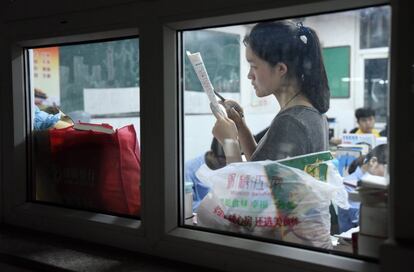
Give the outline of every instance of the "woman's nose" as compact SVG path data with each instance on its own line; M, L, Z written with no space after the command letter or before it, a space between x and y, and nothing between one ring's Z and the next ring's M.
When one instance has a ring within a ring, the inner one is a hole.
M254 75L253 74L251 71L251 69L250 69L247 76L248 79L252 80Z

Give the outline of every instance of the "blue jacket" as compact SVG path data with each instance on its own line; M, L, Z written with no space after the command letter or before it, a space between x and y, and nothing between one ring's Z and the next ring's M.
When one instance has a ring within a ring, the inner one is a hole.
M61 117L61 113L54 114L50 114L46 112L42 111L36 106L35 105L34 125L34 130L42 130L47 129L54 126L60 119Z
M346 231L359 225L360 202L356 201L349 201L350 207L348 210L343 209L338 206L338 219L339 229L340 233ZM360 167L356 167L358 168L351 174L343 178L344 185L347 192L354 192L356 188L356 184L358 180L360 180L364 173Z
M210 189L208 186L203 183L197 178L195 174L202 164L203 165L205 162L204 157L204 153L203 155L197 157L193 159L186 162L185 165L185 181L188 182L192 182L193 184L193 188L192 186L193 192L193 211L195 211L198 207L203 198L206 196Z

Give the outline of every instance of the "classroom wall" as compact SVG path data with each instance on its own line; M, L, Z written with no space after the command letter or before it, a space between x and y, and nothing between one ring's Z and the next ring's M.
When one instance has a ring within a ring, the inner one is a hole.
M361 77L361 75L357 75L357 66L358 64L355 59L359 48L359 30L358 17L355 16L355 12L347 12L349 13L330 15L330 14L319 16L306 21L309 26L317 30L322 46L323 47L350 46L350 53L351 57L350 66L350 72L351 78ZM354 115L354 111L358 105L363 105L363 91L358 84L356 84L355 80L351 80L350 85L350 96L347 98L335 98L331 99L331 104L327 116L336 119L337 127L337 137L344 129L349 130L355 127Z

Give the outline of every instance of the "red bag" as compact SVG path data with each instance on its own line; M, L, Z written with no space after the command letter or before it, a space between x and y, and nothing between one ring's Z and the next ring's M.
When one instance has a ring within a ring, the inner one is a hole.
M113 134L89 130L78 130L71 127L63 129L50 129L50 142L52 166L54 173L54 180L57 184L57 190L62 199L62 204L74 207L90 209L126 215L138 216L140 212L140 185L141 175L139 146L135 130L131 124L116 130ZM83 124L101 128L113 129L107 124L100 125Z

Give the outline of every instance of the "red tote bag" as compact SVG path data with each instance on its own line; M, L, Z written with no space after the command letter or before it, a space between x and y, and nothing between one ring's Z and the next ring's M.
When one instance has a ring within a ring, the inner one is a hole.
M107 133L90 130L78 130L71 127L63 129L56 129L50 130L50 142L53 177L58 193L61 197L63 204L73 207L83 208L125 215L140 216L140 186L141 174L139 145L134 127L129 125L116 130L114 133ZM100 125L86 124L94 127L113 128L105 124Z

